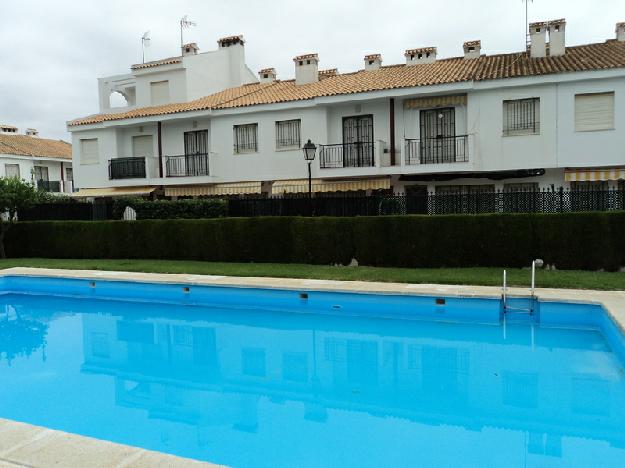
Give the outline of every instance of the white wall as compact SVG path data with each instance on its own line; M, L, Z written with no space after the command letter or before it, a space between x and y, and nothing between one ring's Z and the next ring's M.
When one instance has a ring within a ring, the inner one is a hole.
M179 103L187 101L186 75L184 69L174 69L172 70L137 74L136 79L136 99L138 107L147 107L152 105L151 98L151 90L150 83L154 82L165 81L169 81L169 95L171 103Z
M556 167L556 104L555 85L537 85L521 87L497 89L470 93L468 101L468 118L469 132L475 134L475 147L474 170L508 170ZM503 136L503 101L527 98L540 98L540 132L534 135Z
M592 80L574 83L560 84L556 87L559 117L557 133L558 141L558 164L562 167L601 167L617 165L625 166L625 79L619 78L605 80ZM609 92L615 92L615 129L611 130L587 132L576 132L574 119L575 111L575 94Z

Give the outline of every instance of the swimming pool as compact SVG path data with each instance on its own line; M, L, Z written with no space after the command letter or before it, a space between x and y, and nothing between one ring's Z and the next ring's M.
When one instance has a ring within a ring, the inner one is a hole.
M304 290L280 290L16 276L0 279L0 417L235 467L500 466L619 466L625 459L625 355L622 334L600 306L540 301L532 318L522 314L503 320L500 299L355 294Z

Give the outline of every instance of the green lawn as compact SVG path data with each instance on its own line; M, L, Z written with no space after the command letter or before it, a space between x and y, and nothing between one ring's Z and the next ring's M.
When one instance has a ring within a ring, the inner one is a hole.
M90 260L68 259L0 259L0 269L18 266L67 269L113 270L119 271L199 274L242 276L304 278L414 283L457 284L502 286L502 268L469 268L423 269L362 267L342 267L296 264L272 264L226 263L187 261L145 260ZM625 273L590 272L584 271L537 271L537 287L568 288L607 290L625 290ZM527 287L530 282L530 271L526 269L508 269L509 285Z

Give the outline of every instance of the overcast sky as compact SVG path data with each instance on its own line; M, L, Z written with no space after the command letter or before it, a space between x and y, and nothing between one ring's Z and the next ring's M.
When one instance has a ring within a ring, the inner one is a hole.
M152 43L146 58L152 60L179 54L179 19L185 14L198 25L186 31L185 42L197 42L202 52L216 48L216 38L242 33L246 38L246 61L253 71L272 66L277 69L279 78L291 78L294 74L292 57L301 53L318 52L322 68L339 68L340 73L361 69L363 56L368 53L382 53L385 64L402 63L404 49L425 46L438 46L439 58L462 54L462 43L467 40L482 39L482 52L488 54L523 50L525 10L522 0L440 0L436 1L398 0L270 0L266 1L182 0L78 0L0 0L0 123L17 125L22 133L26 127L38 128L42 137L70 139L65 127L66 120L98 112L96 77L127 73L130 65L141 61L141 36L147 29L151 31ZM597 42L614 37L615 22L625 20L625 0L535 0L530 6L530 22L565 17L567 21L567 45Z

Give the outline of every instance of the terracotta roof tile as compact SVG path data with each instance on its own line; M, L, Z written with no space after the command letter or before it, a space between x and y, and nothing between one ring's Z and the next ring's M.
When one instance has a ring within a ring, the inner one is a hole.
M365 61L381 59L382 58L381 54L377 53L378 54L373 54L365 55L364 59Z
M135 70L142 69L151 68L165 65L181 63L182 59L181 55L176 57L171 57L164 59L142 63L140 64L135 64L131 65L131 70Z
M0 153L4 154L25 156L42 157L56 158L68 160L72 160L72 149L69 143L59 140L54 140L46 139L24 135L8 134L0 134Z
M525 52L486 56L470 60L459 57L439 60L435 62L416 66L395 65L382 67L378 70L339 74L314 83L298 85L292 80L250 84L226 90L191 102L136 109L122 113L96 115L72 121L69 125L91 124L106 121L169 114L190 111L231 108L312 99L318 97L342 95L374 91L472 81L478 81L605 69L625 68L625 42L610 40L603 43L568 47L565 55L556 57L532 58Z

